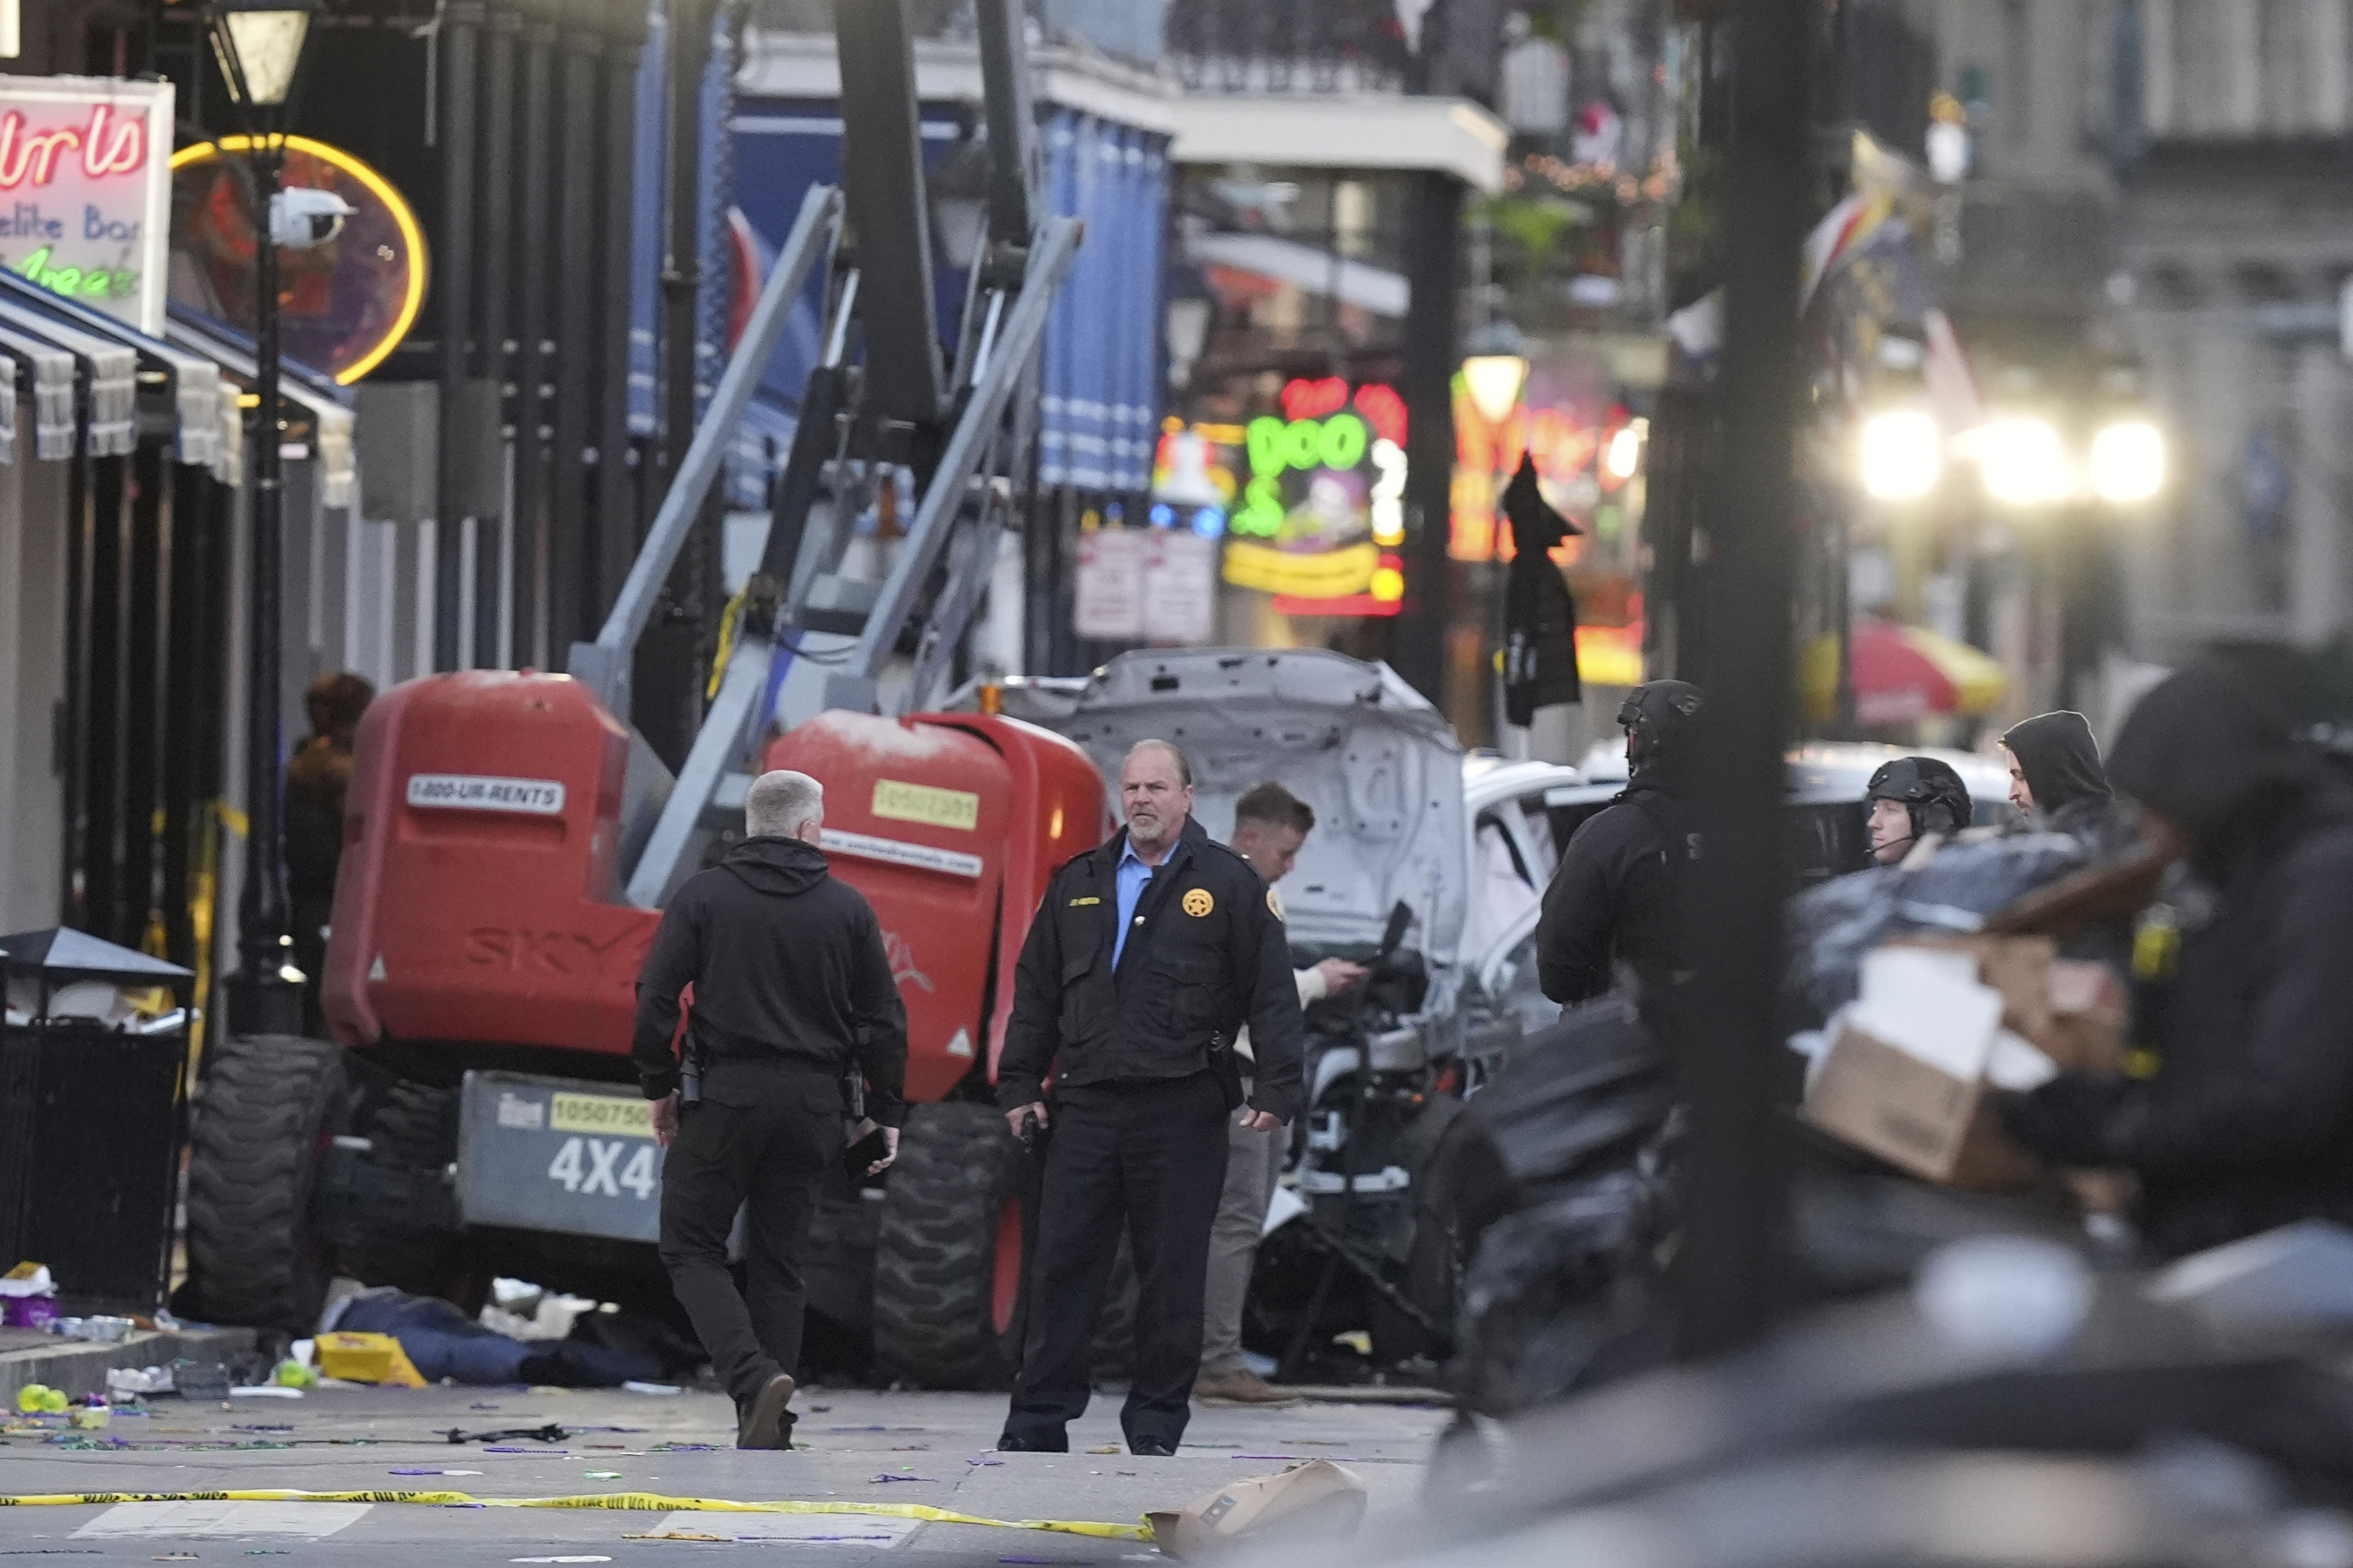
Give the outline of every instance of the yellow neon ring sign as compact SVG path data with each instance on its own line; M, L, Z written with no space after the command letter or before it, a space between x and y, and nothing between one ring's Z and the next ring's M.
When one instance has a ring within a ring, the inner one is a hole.
M394 186L374 168L342 149L301 136L287 135L280 139L284 148L311 156L352 176L382 202L392 216L410 257L404 296L389 330L376 345L332 377L338 384L350 385L378 365L402 341L419 313L427 285L427 252L422 229L409 205ZM174 170L215 153L247 152L255 139L239 134L185 146L173 154L169 165Z

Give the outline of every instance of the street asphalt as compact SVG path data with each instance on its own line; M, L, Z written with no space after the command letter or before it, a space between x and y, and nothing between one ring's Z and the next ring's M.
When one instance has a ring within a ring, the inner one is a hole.
M216 1492L282 1489L344 1492L438 1491L483 1499L639 1497L635 1508L521 1509L441 1503L200 1501L0 1506L0 1558L55 1555L100 1563L239 1562L284 1554L294 1563L416 1565L425 1551L433 1568L538 1563L660 1564L732 1554L834 1566L916 1553L928 1568L1004 1563L1071 1568L1160 1561L1150 1542L852 1512L727 1512L651 1500L913 1505L1001 1521L1048 1520L1135 1526L1145 1510L1177 1508L1229 1480L1320 1458L1339 1462L1365 1481L1371 1498L1361 1539L1370 1542L1415 1518L1422 1460L1448 1413L1430 1405L1311 1402L1279 1407L1198 1407L1178 1457L1138 1459L1119 1447L1116 1396L1098 1396L1064 1455L996 1454L1003 1395L804 1389L794 1452L734 1451L732 1406L719 1394L441 1388L320 1387L298 1400L244 1396L204 1405L161 1396L143 1415L117 1411L104 1431L74 1432L61 1417L7 1416L0 1430L0 1503L47 1494ZM562 1438L449 1442L444 1436L542 1427L562 1426Z

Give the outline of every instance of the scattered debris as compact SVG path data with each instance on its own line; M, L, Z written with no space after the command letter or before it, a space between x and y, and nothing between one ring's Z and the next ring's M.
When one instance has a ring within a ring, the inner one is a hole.
M512 1428L470 1434L456 1426L438 1433L452 1446L473 1442L500 1442L524 1440L551 1444L563 1442L575 1435L573 1431L552 1422L534 1428Z
M1346 1539L1356 1534L1369 1499L1362 1480L1329 1460L1314 1459L1275 1474L1227 1483L1176 1510L1147 1513L1154 1542L1169 1557L1188 1560L1229 1548L1246 1539L1253 1542Z

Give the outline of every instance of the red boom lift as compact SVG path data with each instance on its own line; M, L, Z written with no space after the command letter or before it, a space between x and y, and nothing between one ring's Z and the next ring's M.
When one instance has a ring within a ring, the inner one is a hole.
M324 985L332 1043L279 1037L232 1038L215 1048L197 1115L187 1216L191 1307L214 1320L308 1331L332 1271L462 1297L501 1273L620 1300L667 1299L654 1258L659 1158L628 1058L635 978L668 895L740 821L744 787L760 770L792 766L827 784L826 851L878 910L910 1016L909 1121L899 1163L881 1185L834 1192L820 1210L811 1306L871 1342L885 1373L932 1386L984 1386L1003 1378L1019 1278L1018 1157L988 1096L1021 936L1052 868L1104 835L1106 791L1084 753L1047 730L994 715L928 713L1027 485L1042 326L1080 238L1076 221L1038 216L1035 142L1017 0L979 5L990 181L988 242L974 270L953 361L937 344L910 39L901 0L839 7L845 188L810 191L627 584L596 640L572 647L565 675L477 671L427 677L386 692L362 724ZM703 726L675 778L626 725L631 653L716 474L723 447L821 258L826 345L775 494L769 536ZM876 577L849 572L856 521L903 470L915 480L915 517Z

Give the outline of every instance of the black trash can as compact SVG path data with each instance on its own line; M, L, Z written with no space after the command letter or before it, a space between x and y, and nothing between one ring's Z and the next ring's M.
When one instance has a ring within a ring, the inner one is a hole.
M47 1265L64 1313L153 1313L162 1302L168 1281L176 1188L186 1130L185 1079L191 972L75 931L57 929L0 937L0 977L6 981L8 1006L0 1019L0 1271L22 1260ZM167 990L174 1007L159 1017L111 1020L117 991Z

